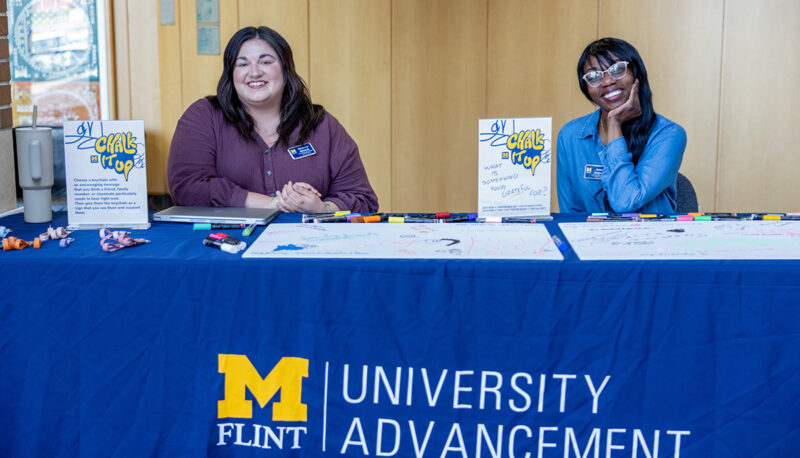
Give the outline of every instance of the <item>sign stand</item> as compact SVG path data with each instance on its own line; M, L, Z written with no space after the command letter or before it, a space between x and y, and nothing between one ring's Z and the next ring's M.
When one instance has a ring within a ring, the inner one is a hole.
M140 120L122 121L64 121L64 141L68 218L68 229L128 228L133 229L146 229L150 227L148 217L144 121Z
M479 159L478 212L480 217L517 217L550 218L551 180L552 120L548 117L537 118L479 119Z

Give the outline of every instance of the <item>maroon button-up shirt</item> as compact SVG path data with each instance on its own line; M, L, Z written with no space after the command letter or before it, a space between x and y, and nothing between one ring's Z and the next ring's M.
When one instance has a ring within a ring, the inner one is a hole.
M288 143L279 142L269 148L260 136L255 133L250 140L242 137L235 126L225 120L222 112L205 99L200 99L191 105L179 120L172 140L167 166L167 176L171 195L178 205L243 207L248 191L274 196L288 181L308 183L322 193L322 199L335 203L339 208L356 212L377 212L378 201L365 172L356 144L337 120L328 113L304 143L309 143L317 153L294 160L287 149L298 145L298 128L290 135Z

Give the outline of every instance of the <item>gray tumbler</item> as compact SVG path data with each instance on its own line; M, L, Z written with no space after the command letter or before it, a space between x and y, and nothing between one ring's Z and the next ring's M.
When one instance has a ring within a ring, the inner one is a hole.
M52 131L47 127L22 127L15 129L19 184L23 191L24 219L26 223L42 223L52 221L52 204L51 189L54 182L53 172Z

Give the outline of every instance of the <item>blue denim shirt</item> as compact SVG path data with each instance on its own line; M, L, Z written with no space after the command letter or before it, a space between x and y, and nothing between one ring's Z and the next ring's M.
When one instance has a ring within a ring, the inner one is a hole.
M557 191L560 212L635 212L665 214L675 211L676 179L687 140L685 130L677 124L659 115L650 133L647 144L635 167L624 137L619 137L603 146L600 140L598 129L600 110L569 122L559 132L557 146ZM587 165L602 166L602 172L594 176L586 171Z

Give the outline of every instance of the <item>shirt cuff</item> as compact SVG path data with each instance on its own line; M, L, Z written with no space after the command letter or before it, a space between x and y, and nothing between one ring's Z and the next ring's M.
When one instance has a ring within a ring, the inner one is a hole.
M242 188L236 187L233 191L230 198L228 206L231 207L245 207L245 202L247 197L248 191Z
M632 156L628 150L627 145L623 136L620 136L608 143L599 153L600 158L605 166L621 162L631 162Z

